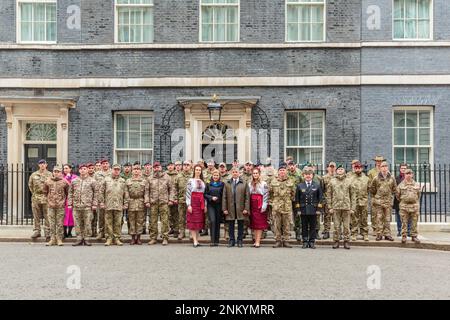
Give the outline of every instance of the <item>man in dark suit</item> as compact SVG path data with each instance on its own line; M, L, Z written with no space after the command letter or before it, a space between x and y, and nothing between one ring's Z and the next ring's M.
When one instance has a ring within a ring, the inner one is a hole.
M302 248L306 249L307 248L315 249L316 229L317 214L322 207L322 203L323 193L320 184L313 181L314 172L311 168L303 169L303 176L305 181L299 184L298 184L296 192L296 207L300 212L296 213L301 215L302 227L302 234L303 244Z

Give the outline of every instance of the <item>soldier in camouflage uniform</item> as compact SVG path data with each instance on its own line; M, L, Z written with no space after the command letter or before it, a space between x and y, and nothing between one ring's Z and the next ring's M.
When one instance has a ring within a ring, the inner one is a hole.
M271 159L269 157L266 161L266 163L262 172L262 180L266 182L269 187L270 185L275 178L276 180L276 171L272 165L271 163ZM268 230L264 230L263 233L262 237L264 240L267 236L267 231L270 229L270 230L274 230L273 224L272 213L272 208L270 204L269 203L267 210L267 217L269 226Z
M62 246L64 216L65 214L65 204L69 188L69 183L63 178L61 166L55 166L53 169L53 176L46 181L44 185L44 192L47 196L48 218L50 226L50 232L51 240L45 245L49 246L54 245Z
M46 238L46 242L50 240L50 229L49 222L47 214L47 199L46 195L44 191L44 187L45 183L52 175L47 169L47 162L43 159L38 162L39 170L35 172L30 176L28 184L29 189L32 194L32 203L33 221L34 225L33 230L34 232L31 238L35 239L41 236L41 218L44 218L44 233Z
M375 162L375 167L370 170L369 170L368 174L369 182L369 187L371 184L373 179L379 174L381 165L382 162L385 161L384 157L378 155L373 159ZM372 198L369 204L369 205L371 216L371 223L373 232L376 236L377 224L377 222L376 215L374 211L372 203Z
M391 235L390 224L392 212L393 196L396 192L396 187L397 187L395 178L392 176L388 170L388 166L387 162L382 162L380 167L381 169L377 176L373 179L370 185L370 192L372 196L372 208L376 216L376 228L377 241L381 241L384 234L385 239L389 241L394 241Z
M98 208L92 210L91 228L90 235L90 236L95 237L97 237L97 232L98 214ZM89 177L90 177L95 180L94 175L95 177L95 171L96 167L97 166L92 163L88 163L87 165L88 173ZM101 164L99 162L100 166L101 168Z
M351 240L356 242L358 234L362 235L365 241L369 241L368 234L368 213L367 208L368 204L369 184L369 179L362 171L362 165L359 161L352 164L353 168L353 173L350 177L351 180L352 178L356 200L356 208L355 212L351 217L351 232L352 236Z
M288 160L287 165L287 175L290 180L291 180L295 187L296 188L300 183L304 181L303 177L293 160ZM293 201L292 206L294 210L292 214L292 220L294 225L294 229L297 241L302 241L302 230L301 219L300 215L297 215L295 211L295 204Z
M285 247L289 248L292 246L288 243L290 236L290 230L292 222L292 214L293 210L292 203L295 199L295 195L296 187L292 181L287 175L287 167L285 163L282 163L279 168L277 179L273 180L269 187L269 203L272 207L272 213L274 221L274 230L276 243L273 248Z
M178 214L178 207L176 203L173 204L175 205L170 206L169 209L169 235L173 235L173 237L178 237L178 224L179 226L178 219L179 219ZM167 171L166 172L169 176L171 180L173 186L175 186L176 181L178 174L179 173L175 170L175 166L174 163L170 162L167 167Z
M247 161L244 165L244 169L241 175L241 178L246 186L247 185L252 181L252 173L254 166L254 165L251 161ZM243 234L244 239L246 238L249 232L248 231L250 224L249 216L247 214L244 218L244 236Z
M102 185L105 178L109 176L111 176L111 172L110 165L108 160L104 159L105 160L101 160L101 165L102 169L101 170L96 172L94 176L95 181L96 180L97 185L98 189ZM98 227L98 231L97 240L101 240L101 239L105 238L105 209L103 208L97 208ZM100 190L98 190L98 194L100 194Z
M175 169L177 173L178 174L182 172L182 162L180 161L175 161Z
M152 174L152 165L148 162L147 161L144 165L144 169L142 173L142 176L147 180ZM144 214L143 229L142 234L146 234L147 232L147 217L149 217L150 213L150 209L146 207L145 210Z
M334 162L329 162L328 166L327 167L327 174L322 177L322 182L324 197L323 196L324 202L324 222L323 239L328 239L330 238L330 234L332 218L333 215L329 212L329 207L327 197L327 191L332 178L334 178L336 169L336 163Z
M141 174L141 168L140 164L134 164L132 172L132 178L126 181L125 198L125 206L128 210L128 216L130 228L129 233L132 237L130 245L141 245L142 243L140 239L143 229L145 206L144 199L145 201L145 190L147 181Z
M419 216L420 208L420 201L421 189L420 184L414 181L413 176L413 171L408 168L405 172L405 179L397 186L396 191L396 196L399 201L400 212L402 223L402 243L406 243L407 240L408 224L410 220L411 226L411 233L412 241L416 243L420 243L418 236L417 225Z
M102 169L101 161L100 160L96 162L95 165L95 172L94 174L97 172L101 171Z
M177 175L175 182L174 188L175 196L175 202L177 203L178 211L178 240L182 240L185 236L186 224L186 214L187 210L186 203L186 189L188 180L192 177L192 169L191 162L187 160L183 162L183 171Z
M352 185L352 180L346 176L345 171L342 165L339 165L335 177L330 182L327 191L327 199L329 207L329 212L334 216L334 228L333 239L335 243L333 249L339 248L339 242L341 229L341 225L343 225L344 241L344 249L350 249L349 240L350 242L350 218L356 209L356 199L354 195L354 191Z
M175 189L171 182L171 178L164 171L163 173L161 165L159 162L155 162L153 166L153 175L147 181L145 195L145 202L147 207L150 207L150 219L149 230L150 240L149 245L157 244L158 228L158 216L160 217L162 238L163 240L162 245L167 245L169 237L168 233L169 231L169 207L174 205Z
M132 175L132 166L130 162L126 162L123 166L123 170L119 176L125 180L125 182L130 179L131 179ZM128 233L130 229L130 225L128 217L128 210L123 210L123 216L121 224L121 229L122 229L124 221L126 220L127 222L127 227ZM140 164L137 160L135 163L140 165Z
M75 246L79 246L83 245L92 246L86 239L91 233L92 229L92 212L97 209L97 194L98 190L95 179L89 176L88 171L88 165L82 163L79 167L80 176L73 180L70 186L67 203L68 208L73 208L73 211L76 225L75 226L77 238L77 242L72 245Z
M105 223L107 240L106 241L105 246L109 246L113 244L120 246L124 244L120 241L121 235L121 226L123 211L125 208L124 202L126 185L124 179L120 177L121 166L118 163L113 166L112 174L103 179L100 186L99 199L100 207L105 210Z

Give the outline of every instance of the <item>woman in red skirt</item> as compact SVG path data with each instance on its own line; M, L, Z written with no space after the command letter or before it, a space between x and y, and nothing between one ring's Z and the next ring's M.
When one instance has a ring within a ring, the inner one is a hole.
M199 165L195 165L194 168L193 178L189 179L187 184L186 191L186 204L187 208L186 221L187 229L189 229L191 233L193 241L193 245L195 248L201 245L198 242L199 235L199 231L205 228L205 224L206 202L204 196L205 188L205 184L203 180L202 167Z
M269 225L267 221L267 212L269 197L269 190L268 186L266 182L261 180L261 173L259 169L255 168L252 172L252 179L249 183L250 199L250 228L254 231L255 239L254 247L259 249L262 235L264 230L268 229Z

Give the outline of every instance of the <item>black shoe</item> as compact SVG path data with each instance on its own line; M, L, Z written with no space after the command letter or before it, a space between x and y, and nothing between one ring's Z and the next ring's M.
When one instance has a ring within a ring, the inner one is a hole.
M309 244L309 248L314 249L316 249L315 242L310 242Z
M316 237L314 237L318 240L322 239L321 238L318 230L316 233Z
M226 247L234 247L235 245L235 241L230 240L228 243L228 246Z
M401 236L401 232L399 230L397 233L397 237L400 237Z
M202 229L202 233L201 231L200 236L208 236L208 234L209 234L207 229L203 230Z
M238 241L237 244L238 247L242 248L243 246L243 242L242 241Z

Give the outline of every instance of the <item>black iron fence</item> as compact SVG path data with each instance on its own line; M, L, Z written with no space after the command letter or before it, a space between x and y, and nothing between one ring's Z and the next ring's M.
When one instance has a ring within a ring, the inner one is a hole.
M28 181L35 168L26 168L21 164L14 164L5 166L0 165L0 225L33 225L33 217L31 209L31 194L28 188ZM450 165L421 165L419 166L411 166L414 172L414 176L417 181L421 183L422 189L420 212L420 222L447 222L447 215L450 223ZM391 171L396 177L399 173L399 169L395 166ZM368 172L372 166L366 165L364 170ZM324 170L318 170L318 174L324 174Z

